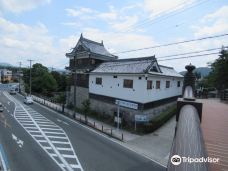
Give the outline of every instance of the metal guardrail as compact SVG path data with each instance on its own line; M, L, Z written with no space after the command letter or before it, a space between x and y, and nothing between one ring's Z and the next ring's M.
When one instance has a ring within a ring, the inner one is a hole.
M223 100L224 100L228 101L228 89L224 89L226 90L221 91L221 95L220 99Z
M178 99L177 106L177 118L176 116L177 123L176 127L175 134L171 150L168 164L167 171L209 171L209 164L205 162L190 162L191 159L202 158L207 158L207 154L204 142L201 128L200 123L202 119L202 104L195 99L192 87L187 85L184 90L183 97Z

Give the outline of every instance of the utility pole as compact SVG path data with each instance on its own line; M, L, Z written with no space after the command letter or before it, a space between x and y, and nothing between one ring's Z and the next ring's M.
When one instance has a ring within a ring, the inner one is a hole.
M28 60L26 60L30 62L30 93L29 91L30 95L31 97L31 88L32 84L31 77L31 69L32 61L35 61L30 59Z
M19 93L21 93L21 67L22 63L20 61L19 63Z
M72 117L76 118L76 110L75 112L76 106L76 77L77 79L76 70L76 56L74 56L74 76L73 74L74 78L74 116Z

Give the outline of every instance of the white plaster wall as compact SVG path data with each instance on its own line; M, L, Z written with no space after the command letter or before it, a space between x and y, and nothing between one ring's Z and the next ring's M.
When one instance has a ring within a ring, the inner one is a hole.
M100 95L108 96L118 98L136 102L145 103L158 100L165 98L181 95L182 91L183 82L183 78L164 77L152 76L150 75L146 81L145 77L143 75L141 80L138 79L139 76L130 76L118 75L117 78L113 78L113 75L90 75L89 78L89 92L92 93ZM125 79L133 79L133 88L124 88L123 85L123 80ZM147 80L152 80L153 82L153 89L151 90L147 90ZM96 82L96 77L102 77L102 85L97 85ZM156 80L160 80L161 84L160 89L156 89ZM165 88L166 81L170 81L170 88ZM177 88L177 81L180 80L181 82L181 86Z

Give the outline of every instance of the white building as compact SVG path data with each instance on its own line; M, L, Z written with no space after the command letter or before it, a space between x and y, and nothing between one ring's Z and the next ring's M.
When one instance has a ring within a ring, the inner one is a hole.
M4 82L8 82L12 81L12 71L7 69L2 69L1 71L0 69L1 75L1 81Z
M67 96L67 104L71 104L78 108L83 108L82 102L89 99L91 103L91 108L97 112L113 116L117 111L117 107L116 103L118 102L120 107L120 112L125 120L130 121L134 121L134 115L145 115L150 119L167 107L175 102L182 92L183 76L178 73L172 68L159 65L158 64L154 56L150 57L127 59L118 59L118 57L111 54L105 47L103 41L100 43L84 38L82 33L76 45L70 53L66 53L66 57L69 58L69 66L67 67L72 73L72 77Z
M182 94L183 76L176 72L173 68L159 65L158 64L155 57L153 56L151 57L138 58L126 59L122 59L113 61L105 62L101 64L90 73L89 78L89 97L91 102L92 108L102 112L110 114L114 113L117 109L116 100L121 101L121 111L128 119L133 120L135 114L142 114L147 115L150 119L158 113L160 109L174 101Z

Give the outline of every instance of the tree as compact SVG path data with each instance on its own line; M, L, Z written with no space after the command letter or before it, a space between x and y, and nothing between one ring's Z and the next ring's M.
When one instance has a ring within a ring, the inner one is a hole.
M215 62L211 63L212 72L209 75L206 79L207 79L207 84L215 87L219 90L226 89L228 88L228 50L224 48L222 48L218 59L215 60Z
M56 81L52 75L48 72L48 68L42 65L42 64L37 63L32 66L32 91L37 93L41 93L45 95L51 95L51 92L56 91L57 87L57 85ZM29 75L30 70L28 69L23 69L24 76L24 80L27 88L29 85Z
M84 113L85 117L85 121L87 124L87 115L89 114L90 110L90 103L89 99L87 99L83 101L82 104L83 108L82 109Z
M194 72L195 75L197 80L199 80L201 77L201 73L199 72Z
M65 91L66 89L67 81L66 83L67 79L66 81L66 75L64 74L60 74L60 73L56 71L52 71L51 73L52 75L55 79L57 83L57 91Z

